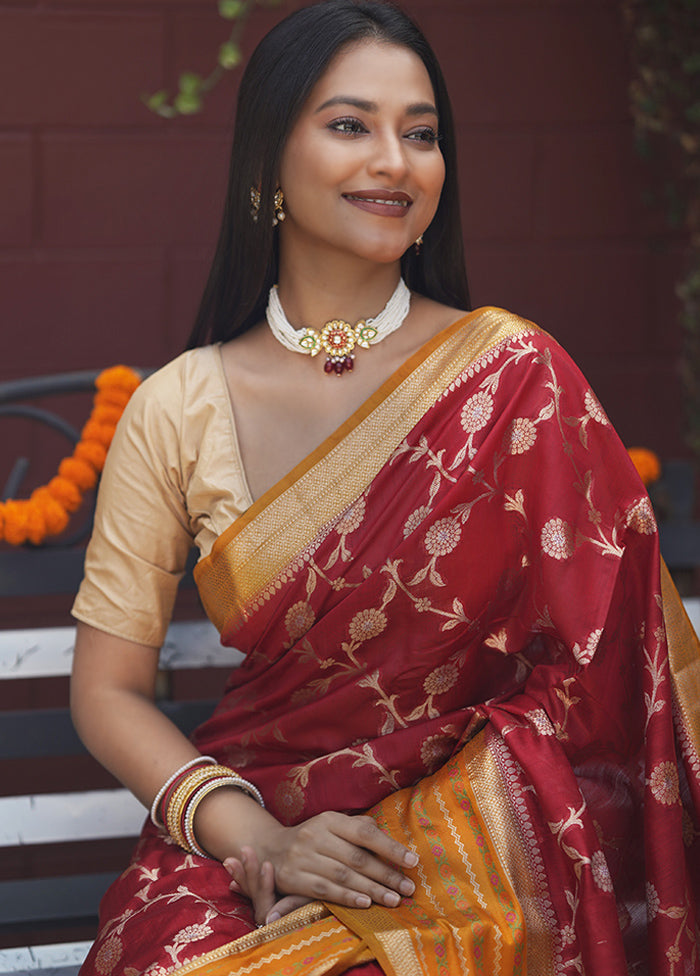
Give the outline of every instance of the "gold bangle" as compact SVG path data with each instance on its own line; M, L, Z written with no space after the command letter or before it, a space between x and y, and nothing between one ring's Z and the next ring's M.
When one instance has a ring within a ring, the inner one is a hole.
M166 813L166 826L169 834L184 850L190 850L181 827L183 812L190 797L200 784L209 780L212 776L213 771L221 768L217 766L208 766L208 767L193 769L183 780L179 785L168 802Z

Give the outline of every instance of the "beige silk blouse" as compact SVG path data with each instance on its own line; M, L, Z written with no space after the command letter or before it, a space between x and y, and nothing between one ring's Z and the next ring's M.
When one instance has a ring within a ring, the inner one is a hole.
M195 544L203 557L208 554L216 538L253 503L243 470L233 413L218 344L188 351L146 379L135 391L120 421L108 455L99 490L93 532L86 554L85 575L72 610L74 616L98 629L135 642L158 647L162 645L189 550Z

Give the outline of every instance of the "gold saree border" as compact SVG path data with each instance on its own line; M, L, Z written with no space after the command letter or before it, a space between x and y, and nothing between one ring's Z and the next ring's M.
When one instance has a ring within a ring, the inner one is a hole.
M694 762L699 763L700 743L700 644L668 570L662 558L661 563L661 590L668 648L668 654L675 702L683 729L687 736L687 745L692 749Z
M526 933L526 956L527 972L543 976L554 976L554 948L550 924L543 910L543 894L532 863L532 854L526 842L512 804L503 801L512 793L511 787L506 781L490 745L486 741L486 730L476 736L464 749L466 773L477 800L479 812L507 876L515 892L525 921Z
M210 553L195 566L194 576L206 611L219 630L230 620L239 618L253 602L285 569L295 571L294 559L365 490L407 434L465 369L506 339L539 331L536 325L503 310L490 307L474 311L440 332L402 365L362 406L313 452L251 506L216 541Z

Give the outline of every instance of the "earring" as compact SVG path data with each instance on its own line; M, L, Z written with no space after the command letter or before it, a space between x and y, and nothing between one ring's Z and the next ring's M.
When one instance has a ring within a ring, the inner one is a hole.
M423 236L421 233L414 243L414 247L416 255L420 254L422 243L423 245Z
M260 191L256 187L250 186L250 213L253 221L257 223L259 214L261 199Z
M282 189L278 187L274 196L274 212L272 221L273 227L277 227L278 223L284 221L286 214L283 208L284 200L284 195Z

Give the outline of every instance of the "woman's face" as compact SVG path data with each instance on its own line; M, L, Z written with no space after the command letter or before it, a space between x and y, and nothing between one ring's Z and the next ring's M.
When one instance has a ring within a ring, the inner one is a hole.
M280 227L284 253L306 249L311 256L330 250L384 263L396 261L429 225L437 209L445 173L444 161L437 142L438 122L433 89L422 60L406 47L366 40L340 50L316 84L290 134L282 156L279 181L284 193L287 218Z

